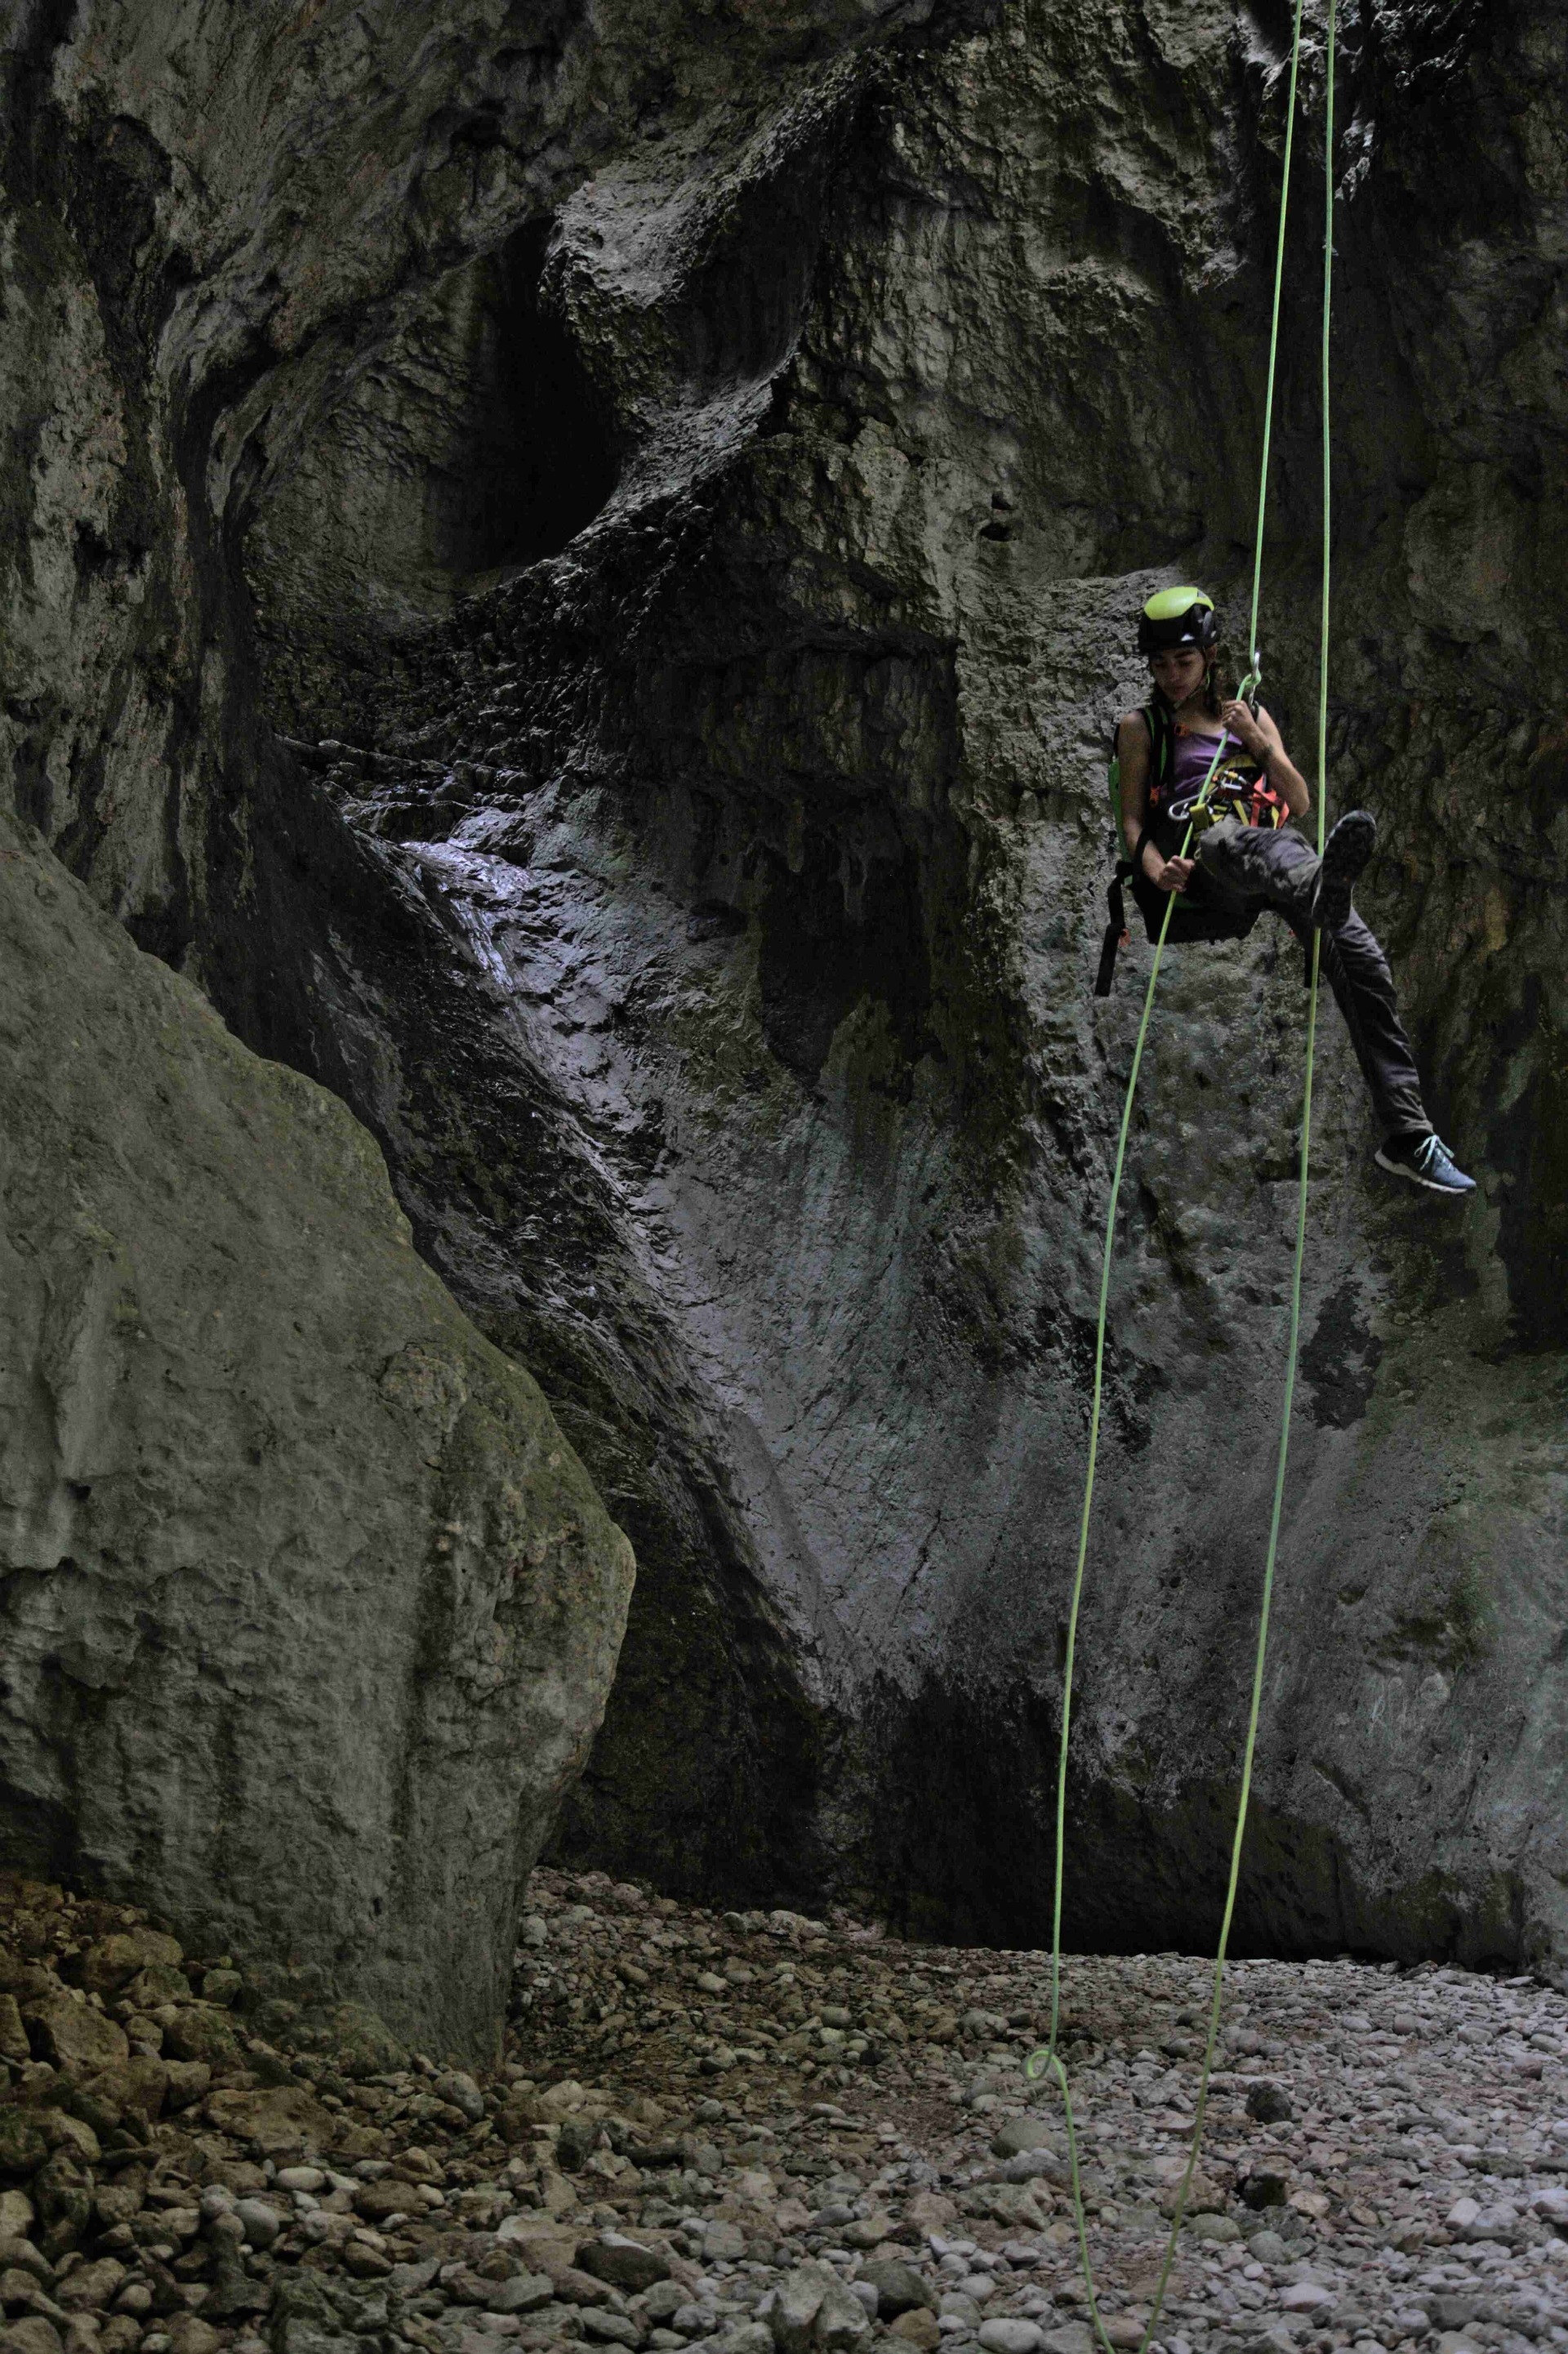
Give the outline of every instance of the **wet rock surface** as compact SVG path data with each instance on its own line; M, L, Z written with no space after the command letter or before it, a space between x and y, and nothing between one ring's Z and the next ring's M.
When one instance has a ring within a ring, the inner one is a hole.
M323 2031L304 2050L226 1956L194 1957L139 1916L35 1883L0 1882L0 1974L22 2026L0 2010L0 2345L6 2354L320 2354L322 2344L444 2354L597 2345L726 2354L892 2353L1086 2354L1090 2345L1059 2106L1022 2074L1049 2017L1048 1956L906 1944L846 1914L707 1914L605 1877L537 1873L530 1888L504 2066L472 2076L424 2054L370 2050ZM1568 2344L1568 2002L1534 1981L1343 1961L1239 1964L1230 1973L1206 2139L1156 2341L1173 2354L1321 2354L1353 2344L1429 2354ZM1210 1977L1202 1962L1165 1954L1065 1962L1063 2043L1079 2128L1090 2256L1110 2345L1137 2347L1147 2325L1192 2117ZM231 2024L231 2047L192 2076L166 2060L173 2018L210 2006ZM73 2008L125 2047L117 2057L54 2060L51 2022ZM148 2013L125 1971L147 1949L184 1995Z

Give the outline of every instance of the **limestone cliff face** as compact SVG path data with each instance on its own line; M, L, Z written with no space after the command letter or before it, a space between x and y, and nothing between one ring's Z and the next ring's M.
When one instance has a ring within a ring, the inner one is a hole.
M1154 581L1202 578L1240 625L1248 569L1283 89L1285 13L1139 0L1085 13L1009 0L991 17L734 14L561 25L541 50L498 10L403 11L369 62L331 8L307 62L272 10L244 18L265 99L233 134L134 94L124 49L35 36L13 86L91 188L156 138L132 278L164 305L133 417L126 334L86 258L69 369L63 310L38 305L33 369L85 387L32 462L33 586L11 607L48 687L7 704L25 808L146 941L185 960L247 1036L335 1087L384 1142L419 1246L495 1341L531 1365L637 1548L642 1571L610 1713L564 1834L577 1851L710 1885L853 1884L1014 1941L1041 1932L1062 1624L1081 1470L1098 1228L1141 955L1107 1008L1089 1002L1105 862L1104 738L1139 684L1127 618ZM1393 951L1437 1113L1483 1185L1459 1222L1381 1191L1355 1074L1331 1016L1318 1118L1308 1331L1243 1926L1251 1940L1563 1956L1561 936L1563 838L1563 24L1544 0L1478 8L1367 3L1344 13L1331 800L1373 806L1385 831L1365 902ZM1211 1934L1239 1742L1277 1408L1301 1020L1298 959L1267 930L1171 970L1135 1140L1077 1722L1074 1933L1156 1946ZM1316 549L1314 145L1298 192L1264 634L1272 700L1299 753L1310 735ZM37 164L26 218L86 257L95 205ZM114 535L138 465L146 556ZM67 580L53 519L86 514Z

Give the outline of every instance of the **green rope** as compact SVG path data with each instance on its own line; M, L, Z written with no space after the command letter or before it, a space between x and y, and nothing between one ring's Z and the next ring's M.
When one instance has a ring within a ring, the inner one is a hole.
M1139 2354L1147 2354L1162 2311L1202 2142L1220 2021L1224 1968L1238 1890L1258 1734L1299 1350L1301 1296L1307 1228L1312 1096L1322 936L1314 930L1305 1056L1297 1208L1287 1361L1276 1470L1242 1772L1227 1888L1213 1974L1209 2021L1187 2161L1179 2188L1165 2253ZM1118 1136L1102 1257L1087 1468L1069 1612L1057 1779L1049 2043L1026 2063L1031 2079L1049 2071L1063 2097L1080 2261L1096 2337L1113 2354L1099 2312L1088 2243L1076 2129L1065 2069L1058 2054L1065 1802L1074 1665L1097 1459L1110 1266L1131 1114L1171 911L1166 907L1139 1025ZM1334 122L1337 0L1329 0L1326 83L1324 278L1321 346L1322 447L1322 557L1317 748L1319 854L1322 854L1326 828L1328 673L1331 579L1330 381L1334 182ZM1297 0L1266 402L1252 610L1252 682L1260 672L1256 635L1291 155L1304 0ZM1223 737L1195 806L1206 798L1225 741ZM1193 830L1190 823L1181 848L1184 855Z
M1287 103L1287 119L1272 302L1269 349L1261 452L1248 646L1250 670L1255 684L1260 675L1259 616L1272 431L1289 191L1293 154L1304 0L1297 0Z
M1335 181L1335 72L1338 0L1329 0L1326 64L1325 209L1323 267L1323 316L1320 352L1322 530L1318 729L1318 853L1321 858L1326 842L1328 737L1328 695L1331 581L1330 549L1331 501L1330 346ZM1302 1185L1306 1183L1306 1140L1303 1137ZM1317 959L1314 955L1314 1003L1315 1007ZM1320 936L1315 934L1315 950Z

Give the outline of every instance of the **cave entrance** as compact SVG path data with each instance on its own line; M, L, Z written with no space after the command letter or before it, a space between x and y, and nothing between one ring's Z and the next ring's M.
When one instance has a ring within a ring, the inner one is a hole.
M460 445L431 468L427 488L432 555L439 568L456 576L527 565L560 552L602 509L616 485L617 461L596 393L566 326L543 299L544 267L550 224L529 223L462 273L453 325L464 341L468 381Z
M420 633L476 581L556 556L600 512L615 489L620 458L605 410L565 324L550 304L545 266L550 223L524 225L497 248L446 275L415 318L358 367L332 412L308 434L257 510L244 556L278 725L307 737L355 732L355 711L394 642Z

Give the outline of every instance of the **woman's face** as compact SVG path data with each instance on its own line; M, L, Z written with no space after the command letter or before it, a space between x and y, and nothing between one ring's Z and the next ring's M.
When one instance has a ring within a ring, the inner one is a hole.
M1207 668L1207 655L1198 648L1185 647L1162 651L1150 657L1150 668L1155 682L1171 703L1179 705L1201 689Z

